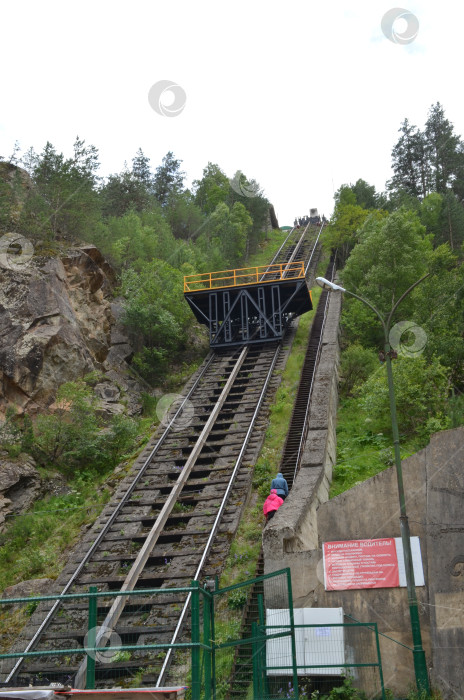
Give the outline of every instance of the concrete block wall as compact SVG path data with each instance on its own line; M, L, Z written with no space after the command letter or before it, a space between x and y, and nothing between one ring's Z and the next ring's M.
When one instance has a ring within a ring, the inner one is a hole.
M298 602L302 596L307 602L311 597L303 581L308 581L314 568L310 550L318 550L318 536L316 510L320 504L328 499L333 467L336 457L336 418L338 399L339 322L341 307L341 296L333 293L329 298L328 314L323 334L320 360L317 367L309 420L309 428L300 468L291 491L285 503L285 508L281 509L263 531L263 548L266 573L287 566L292 566L293 590L294 600Z
M294 607L342 607L346 613L363 622L376 622L381 633L380 642L385 683L397 696L405 697L414 681L412 652L400 645L413 645L406 588L368 589L341 591L324 591L322 543L328 541L400 536L398 487L395 468L388 469L333 499L328 499L333 467L336 460L336 425L339 348L338 332L341 298L334 294L330 296L329 316L323 337L323 347L313 395L309 429L300 470L284 506L263 530L264 565L266 574L289 566L292 576ZM464 638L464 427L434 434L428 447L403 461L403 477L411 535L419 536L426 585L416 589L419 606L422 638L432 685L441 691L443 698L464 698L464 666L462 660Z

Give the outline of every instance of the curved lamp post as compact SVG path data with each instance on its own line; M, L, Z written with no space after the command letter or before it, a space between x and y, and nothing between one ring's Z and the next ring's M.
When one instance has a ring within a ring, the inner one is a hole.
M422 645L421 633L413 567L409 525L406 510L398 428L392 368L391 364L392 352L389 341L390 325L395 311L404 298L421 282L431 273L428 273L408 288L394 305L386 318L367 300L348 290L321 277L316 278L316 282L325 290L343 292L358 299L370 308L377 316L381 322L384 333L384 352L387 371L391 418L400 508L400 526L403 548L413 643L413 654L416 682L418 690L430 693L425 655Z

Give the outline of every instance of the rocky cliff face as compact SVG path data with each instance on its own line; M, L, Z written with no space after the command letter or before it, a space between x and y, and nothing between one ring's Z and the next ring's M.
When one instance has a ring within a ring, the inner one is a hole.
M63 383L81 377L95 369L113 373L132 353L126 338L115 327L115 319L112 311L110 295L113 272L99 251L92 245L70 250L64 257L49 258L33 255L27 265L21 265L21 269L12 269L0 263L0 421L4 418L7 407L14 405L19 412L37 413L48 409L53 402L57 388ZM112 345L112 335L117 345Z

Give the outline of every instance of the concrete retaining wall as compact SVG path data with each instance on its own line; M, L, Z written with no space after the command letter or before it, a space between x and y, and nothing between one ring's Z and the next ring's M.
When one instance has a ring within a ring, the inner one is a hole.
M285 566L291 566L295 604L303 608L311 605L311 596L305 586L313 566L310 550L317 549L318 543L316 512L318 506L328 499L333 467L336 457L336 425L339 345L338 332L341 303L341 296L333 293L329 298L328 314L323 334L321 355L317 370L309 420L309 430L302 458L302 463L294 484L282 510L278 511L263 533L265 572L275 571Z
M428 447L402 462L407 511L411 534L419 536L426 586L417 588L423 645L430 671L432 684L440 689L445 697L462 698L464 694L464 667L462 661L464 640L464 427L434 434ZM395 468L390 468L322 505L316 512L320 546L326 541L400 536L398 488ZM325 591L322 580L317 585L315 595L317 607L342 606L346 612L360 620L377 622L380 631L408 646L412 645L407 593L405 588L340 591ZM404 693L414 680L411 652L381 636L381 650L386 685L396 693Z
M318 369L310 419L310 427L300 470L285 504L263 531L265 574L290 566L295 607L342 607L346 613L363 622L377 622L380 632L408 646L413 645L406 588L339 591L325 591L323 581L322 542L329 541L400 536L398 487L394 467L385 471L329 501L328 494L336 452L337 369L339 353L337 337L341 299L335 294L330 297L329 316L323 337L323 349ZM434 434L428 447L403 461L404 484L411 535L419 535L426 585L417 588L423 644L433 686L439 688L445 698L464 698L464 666L462 660L464 638L464 427ZM405 696L414 681L412 652L385 637L380 638L385 685L398 695Z

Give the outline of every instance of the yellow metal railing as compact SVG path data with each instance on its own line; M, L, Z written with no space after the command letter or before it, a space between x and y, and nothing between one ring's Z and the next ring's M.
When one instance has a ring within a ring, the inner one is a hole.
M189 275L184 277L184 293L188 292L214 289L218 288L244 286L252 284L265 283L273 282L288 279L303 278L305 273L304 270L304 261L270 265L212 272Z

